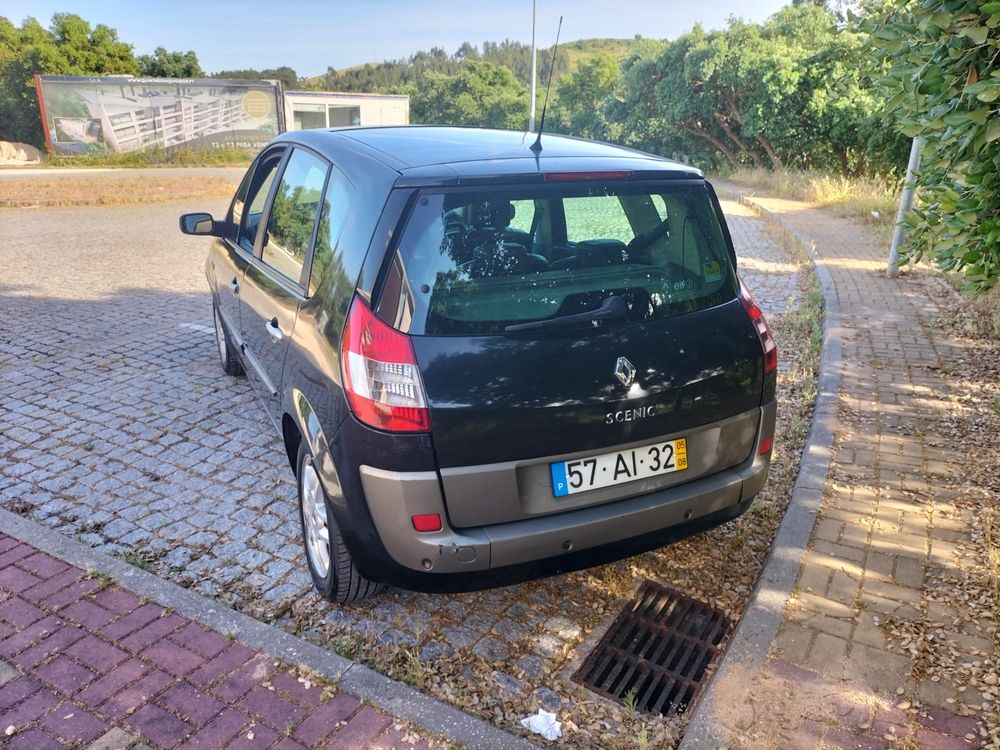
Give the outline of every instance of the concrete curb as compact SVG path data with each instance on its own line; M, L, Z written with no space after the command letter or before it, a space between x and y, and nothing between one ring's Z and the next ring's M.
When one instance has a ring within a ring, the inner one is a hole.
M739 193L738 200L777 224L798 240L814 263L825 306L822 350L819 367L816 404L798 475L789 504L748 604L724 656L711 681L693 713L678 750L712 750L729 745L730 734L721 720L717 691L722 679L738 670L745 674L753 674L762 667L783 620L784 609L795 585L802 558L817 518L831 460L840 388L842 357L842 337L837 290L823 259L817 256L813 243L774 213L755 202L752 197Z
M16 514L0 508L0 531L79 568L105 574L116 584L136 594L147 598L217 632L231 636L251 648L288 663L301 665L317 673L330 682L397 718L410 721L423 729L473 750L493 750L497 748L532 750L537 746L396 681L321 647L229 608L222 604L111 557Z

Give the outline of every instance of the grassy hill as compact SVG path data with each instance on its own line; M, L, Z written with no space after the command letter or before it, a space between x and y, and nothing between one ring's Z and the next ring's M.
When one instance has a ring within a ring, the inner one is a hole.
M608 53L617 58L622 58L629 54L633 47L639 40L635 39L594 38L562 43L561 48L566 50L569 60L570 72L575 72L580 62L596 54L603 52Z
M596 54L604 52L618 58L625 57L639 41L635 39L592 38L560 43L560 65L556 71L557 75L567 72L575 72L582 61ZM358 81L362 88L370 88L362 83L367 80L374 81L379 80L378 69L383 67L405 65L407 61L394 60L383 62L368 62L338 70L338 77L342 80ZM330 85L328 75L324 74L300 80L298 84L299 88L318 90ZM552 49L539 47L538 51L540 80L545 80L541 75L541 70L547 67L547 59ZM524 75L523 65L519 65L514 74ZM357 90L357 85L351 85L347 88ZM503 60L492 60L500 64L505 64ZM492 59L487 55L484 59Z

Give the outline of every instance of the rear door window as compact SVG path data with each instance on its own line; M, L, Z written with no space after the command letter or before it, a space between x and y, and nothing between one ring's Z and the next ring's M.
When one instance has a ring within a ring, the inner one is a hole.
M430 335L503 333L508 326L597 310L611 296L621 297L628 311L621 323L670 317L731 301L736 295L735 274L715 209L705 185L624 184L496 189L482 192L457 189L423 193L401 236L390 273L403 277L390 286L407 299L389 302L385 309L406 309L409 332Z
M335 166L331 171L323 201L311 266L309 288L310 295L316 291L320 282L327 274L327 269L332 266L343 267L339 245L339 240L345 226L354 194L354 188L348 180ZM344 283L342 270L334 283Z
M269 210L261 258L265 264L296 284L300 283L307 253L311 245L319 215L328 166L326 162L306 151L295 147L292 152L282 175Z

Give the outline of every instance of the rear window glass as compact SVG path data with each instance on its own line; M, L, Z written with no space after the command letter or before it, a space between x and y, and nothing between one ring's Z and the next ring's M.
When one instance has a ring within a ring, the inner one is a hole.
M423 194L406 224L385 287L397 298L380 301L380 314L415 334L433 335L502 333L510 326L595 311L613 295L625 302L626 314L604 324L670 317L720 304L735 297L735 276L718 219L705 186L647 185L612 186L561 185L476 192L457 190Z

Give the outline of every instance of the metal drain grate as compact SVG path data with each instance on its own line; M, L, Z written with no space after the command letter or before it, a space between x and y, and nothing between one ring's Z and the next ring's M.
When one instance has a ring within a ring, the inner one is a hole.
M636 710L668 716L684 713L697 697L707 670L732 625L721 611L697 601L676 590L646 580L641 586L634 599L621 613L597 646L574 675L573 680L604 696L623 702L627 695Z

